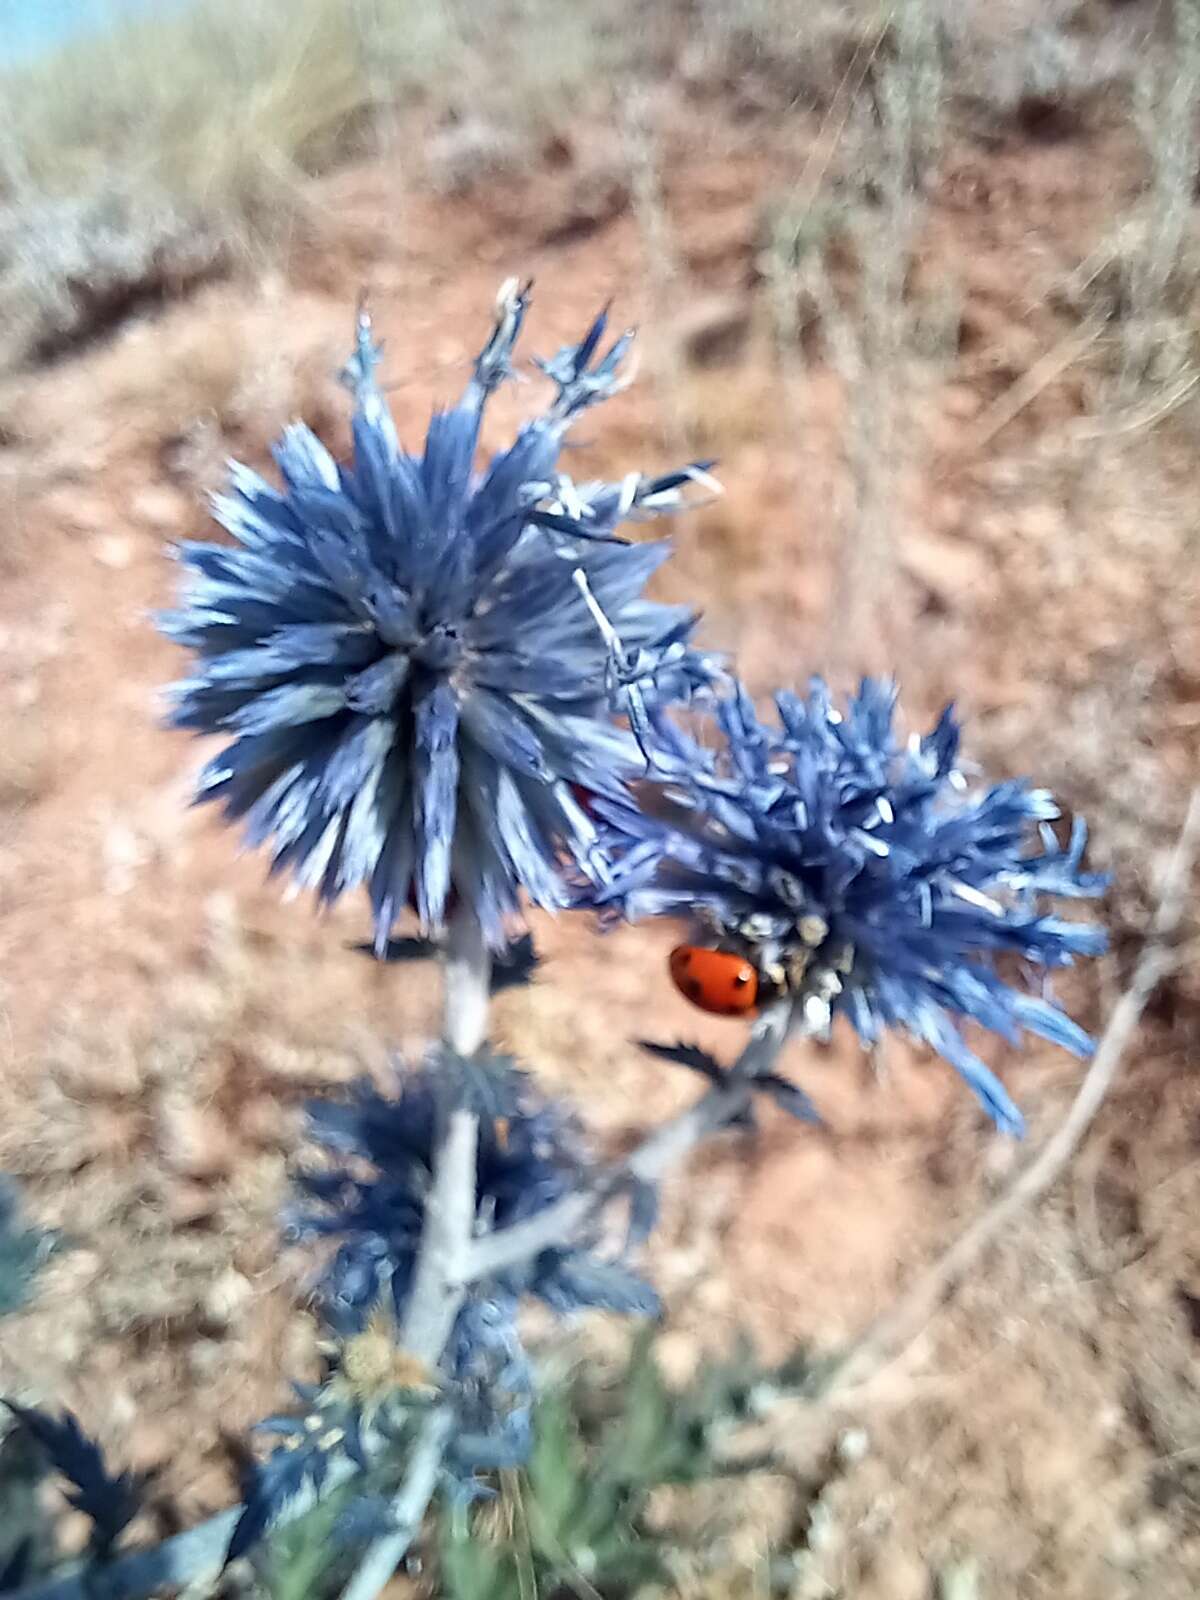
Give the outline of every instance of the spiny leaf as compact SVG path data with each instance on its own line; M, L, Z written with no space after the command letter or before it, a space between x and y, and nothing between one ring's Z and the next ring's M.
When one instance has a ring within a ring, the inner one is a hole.
M635 1179L630 1184L630 1202L628 1230L626 1248L632 1250L647 1240L653 1231L658 1219L660 1208L660 1196L658 1186L651 1182Z
M671 1045L642 1040L639 1046L656 1057L687 1067L713 1085L718 1085L725 1081L728 1072L714 1058L698 1046L681 1042ZM809 1096L802 1089L775 1073L757 1076L752 1084L756 1092L764 1094L781 1109L799 1120L819 1125L822 1120ZM734 1125L754 1126L753 1109L748 1108L733 1120Z
M787 1080L775 1074L769 1074L758 1080L758 1087L782 1110L799 1120L819 1126L823 1120L807 1093Z
M226 1556L227 1564L247 1553L265 1534L285 1507L304 1490L321 1491L328 1471L328 1457L318 1449L295 1449L279 1448L254 1469L247 1487L244 1509L235 1527Z
M686 1067L713 1083L720 1082L724 1075L724 1070L714 1057L697 1045L677 1041L674 1045L639 1039L639 1047L654 1056Z
M566 1313L585 1307L635 1315L656 1316L661 1308L657 1294L640 1276L619 1262L601 1260L583 1251L564 1253L553 1275L549 1276L541 1296L551 1308Z
M525 934L513 941L492 959L491 993L498 994L508 989L528 985L541 963L531 935ZM353 947L356 952L388 964L405 964L439 958L443 949L437 940L419 935L389 938L379 951L373 942L356 943Z
M140 1509L141 1497L149 1476L128 1471L110 1472L100 1447L85 1434L77 1418L67 1410L58 1419L39 1409L7 1400L3 1402L45 1452L55 1470L71 1485L68 1502L93 1522L92 1548L95 1553L106 1553Z
M0 1595L22 1588L29 1579L31 1574L35 1547L34 1537L31 1533L18 1540L16 1545L0 1564Z

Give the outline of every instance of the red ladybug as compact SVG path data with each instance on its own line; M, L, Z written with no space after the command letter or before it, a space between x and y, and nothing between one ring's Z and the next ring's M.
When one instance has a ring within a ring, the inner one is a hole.
M682 944L672 951L669 960L670 973L676 988L693 1004L705 1012L725 1016L746 1016L756 1011L759 995L759 976L751 961L735 953Z
M568 786L576 802L590 819L596 820L596 813L594 807L595 793L584 786L574 782L569 782Z

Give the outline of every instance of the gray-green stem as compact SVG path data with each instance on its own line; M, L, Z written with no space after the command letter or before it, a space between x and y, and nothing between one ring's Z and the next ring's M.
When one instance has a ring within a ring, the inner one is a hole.
M471 908L460 905L450 917L444 968L444 989L443 1036L446 1044L462 1057L474 1056L487 1038L492 962L479 919Z

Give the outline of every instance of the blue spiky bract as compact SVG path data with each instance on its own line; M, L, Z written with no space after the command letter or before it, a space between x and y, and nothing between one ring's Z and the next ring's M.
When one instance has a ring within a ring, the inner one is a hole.
M607 318L599 316L581 341L539 365L556 390L550 407L478 471L480 428L488 396L511 374L510 357L527 307L527 293L510 283L501 293L494 327L460 403L433 416L421 456L404 452L374 376L379 354L364 316L346 380L354 395L352 462L341 465L304 425L290 427L275 451L282 489L235 464L229 492L214 500L215 517L241 547L187 543L178 552L188 575L179 609L161 618L162 630L197 656L192 676L174 687L174 724L231 741L202 770L197 798L218 802L273 863L328 903L360 883L369 889L380 948L406 905L415 904L425 931L438 931L452 893L476 910L491 945L501 947L524 899L546 908L570 904L573 881L599 873L594 826L571 786L610 796L645 764L634 725L644 692L683 694L702 664L688 644L693 614L643 599L644 585L669 552L663 542L631 544L615 536L619 524L679 508L689 484L706 481L704 463L653 479L634 474L619 483L576 484L557 470L564 436L574 418L618 389L627 333L601 353Z
M508 1059L485 1052L467 1062L441 1049L416 1071L400 1071L392 1095L364 1082L353 1086L344 1100L315 1102L310 1108L310 1130L328 1164L297 1176L302 1199L287 1221L294 1241L330 1240L336 1246L314 1287L316 1309L335 1346L345 1348L383 1309L401 1329L412 1289L443 1115L450 1103L470 1106L478 1119L476 1206L480 1229L508 1227L552 1205L584 1180L584 1154L574 1123L556 1104L540 1099ZM521 1295L531 1294L561 1315L592 1307L648 1315L658 1310L657 1296L623 1261L596 1255L587 1242L547 1249L528 1261L473 1286L459 1311L442 1366L443 1393L453 1402L456 1420L444 1463L459 1496L481 1492L477 1474L522 1463L531 1445L532 1369L519 1335L517 1315ZM329 1392L314 1393L320 1428L312 1429L304 1418L271 1418L264 1428L285 1435L284 1442L253 1475L235 1542L239 1552L258 1539L286 1503L305 1487L319 1488L331 1468L322 1437L352 1442L356 1466L363 1451L361 1420L342 1396L331 1411Z
M843 712L815 679L807 696L776 695L777 722L762 722L745 690L734 683L715 708L720 736L716 748L704 749L680 732L671 736L668 757L678 776L668 784L639 786L640 807L602 804L619 862L600 902L631 915L699 916L709 930L786 960L799 952L814 989L871 1044L889 1027L906 1031L942 1054L962 1074L1000 1127L1020 1133L1023 1119L997 1078L967 1046L957 1024L972 1021L1015 1043L1026 1028L1082 1056L1091 1051L1089 1036L1033 986L1041 974L1106 947L1102 929L1062 919L1047 909L1055 899L1096 896L1106 880L1080 871L1086 831L1078 820L1064 849L1048 827L1060 814L1050 794L1016 780L971 789L958 769L960 727L950 706L928 735L901 743L896 732L896 690L890 682L865 679Z
M331 1238L338 1246L317 1288L324 1321L342 1338L358 1332L385 1291L402 1321L415 1268L445 1096L458 1092L479 1118L476 1204L481 1227L501 1229L523 1221L560 1200L585 1179L585 1151L573 1121L556 1103L541 1099L509 1059L485 1053L467 1063L438 1048L423 1068L399 1072L394 1093L385 1095L365 1081L353 1087L346 1100L314 1102L309 1111L311 1137L335 1160L332 1166L299 1174L302 1202L288 1220L296 1239ZM651 1291L618 1263L599 1260L581 1248L550 1249L481 1286L483 1299L515 1305L516 1297L529 1292L563 1313L588 1307L648 1312L656 1308Z
M99 1445L84 1431L78 1419L69 1410L56 1417L38 1408L7 1400L3 1402L44 1452L53 1469L68 1483L67 1499L71 1505L89 1519L92 1525L90 1549L94 1555L105 1557L130 1522L138 1515L149 1476L144 1473L110 1469Z

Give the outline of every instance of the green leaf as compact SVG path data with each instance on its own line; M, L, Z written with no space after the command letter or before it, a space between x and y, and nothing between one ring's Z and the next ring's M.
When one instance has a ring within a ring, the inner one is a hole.
M334 1541L335 1524L344 1512L354 1489L349 1486L324 1497L308 1512L274 1532L266 1542L259 1563L259 1579L271 1600L319 1600L336 1593L347 1562L346 1552L338 1549Z
M671 1540L650 1530L647 1517L651 1494L663 1484L690 1485L742 1470L742 1462L727 1467L717 1447L727 1431L753 1416L758 1392L794 1390L807 1379L812 1364L804 1357L781 1369L764 1368L748 1341L740 1341L725 1360L705 1362L690 1384L677 1388L668 1385L656 1356L654 1330L647 1330L633 1342L625 1370L597 1377L594 1367L579 1365L572 1377L542 1391L533 1411L534 1445L525 1469L502 1475L501 1516L456 1513L443 1524L442 1590L450 1600L546 1600L552 1596L633 1596L650 1583L668 1583ZM778 1470L774 1457L762 1457L747 1465L746 1470Z
M458 1508L446 1516L443 1523L440 1557L441 1592L449 1600L521 1600L516 1558L508 1544L490 1543L477 1529L465 1508Z
M537 1406L535 1440L526 1474L531 1504L531 1522L535 1520L552 1542L565 1540L586 1499L585 1481L588 1469L566 1392L561 1391L543 1398ZM532 1518L533 1507L538 1515Z

